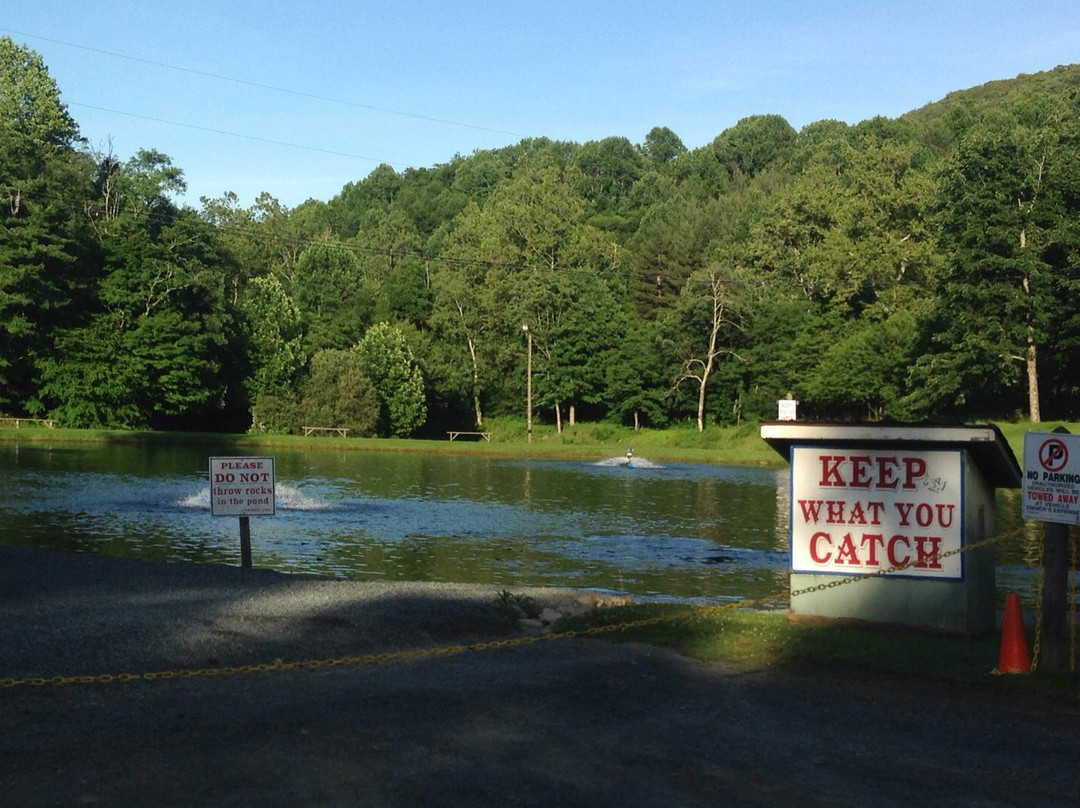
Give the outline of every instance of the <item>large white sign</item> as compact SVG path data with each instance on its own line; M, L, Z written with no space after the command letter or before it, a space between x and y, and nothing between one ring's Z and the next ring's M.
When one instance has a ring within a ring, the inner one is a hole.
M872 573L907 565L889 575L958 579L963 577L963 552L942 559L939 555L963 546L963 468L961 451L885 451L795 446L791 452L792 484L791 532L792 570L797 572L859 574Z
M211 513L215 516L275 515L275 480L274 457L211 457L209 465Z
M1022 512L1025 519L1068 524L1080 524L1080 436L1066 433L1039 433L1029 432L1025 434L1024 449L1023 502Z

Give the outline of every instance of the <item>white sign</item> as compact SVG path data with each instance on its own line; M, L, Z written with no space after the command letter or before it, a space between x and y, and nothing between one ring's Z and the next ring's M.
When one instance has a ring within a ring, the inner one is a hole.
M1080 436L1064 433L1042 433L1026 432L1024 444L1023 505L1022 510L1023 518L1048 522L1071 524L1080 524Z
M275 480L274 457L211 457L209 462L211 514L215 516L275 515Z
M797 420L797 409L798 401L791 399L780 399L778 402L778 421L793 421Z
M963 468L961 451L930 451L872 450L796 446L791 449L792 487L791 530L792 571L813 573L866 574L907 565L889 575L946 579L963 578L963 552L940 559L940 554L963 546Z

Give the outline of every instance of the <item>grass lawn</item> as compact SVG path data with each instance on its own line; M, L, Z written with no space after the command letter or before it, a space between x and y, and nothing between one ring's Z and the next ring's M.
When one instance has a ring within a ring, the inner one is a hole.
M300 450L320 449L397 452L425 452L577 460L591 460L624 455L628 446L633 446L635 455L657 461L781 466L783 460L759 438L758 424L746 424L740 427L712 427L700 434L692 427L637 431L627 428L595 423L566 426L560 435L552 425L537 425L532 443L525 440L524 422L519 419L491 419L484 427L492 436L491 442L461 437L452 442L447 439L347 438L320 435L311 437L257 434L190 433L102 430L50 429L38 427L0 428L0 441L113 443L180 443L255 452L273 449Z
M537 424L532 442L526 442L523 419L503 418L486 421L485 428L492 436L491 442L462 437L452 442L447 439L344 438L333 436L296 436L248 434L151 432L108 430L49 429L40 427L0 428L0 441L171 443L196 444L254 452L277 448L302 450L321 449L371 451L449 453L576 460L589 460L621 455L632 445L635 455L655 461L716 463L781 467L785 461L760 438L758 423L724 427L712 426L699 433L693 425L680 425L661 430L635 430L603 423L588 423L565 426L560 435L552 425ZM1024 436L1027 431L1049 432L1059 425L1080 434L1080 424L1056 422L1038 423L997 423L1018 460L1022 463Z
M555 632L605 630L597 635L616 641L641 642L671 648L689 657L720 663L737 670L773 670L798 673L830 670L919 679L1043 696L1080 704L1080 681L1075 674L995 674L1000 648L999 634L970 638L846 624L814 624L789 622L785 611L727 610L700 615L692 606L639 604L600 610L580 618L566 618L555 625ZM654 624L608 632L608 628L631 622L655 620Z

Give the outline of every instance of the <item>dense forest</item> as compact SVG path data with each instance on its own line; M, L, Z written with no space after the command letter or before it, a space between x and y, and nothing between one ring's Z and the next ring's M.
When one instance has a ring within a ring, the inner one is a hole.
M669 127L657 126L638 145L621 136L581 144L538 138L400 173L383 164L330 199L287 209L267 192L246 209L231 192L192 208L174 201L185 188L182 169L151 147L125 157L88 149L40 55L0 37L0 412L52 418L65 426L291 432L305 424L348 428L361 435L413 435L482 427L489 417L524 414L529 367L537 420L560 425L578 419L658 428L672 423L721 424L776 417L776 399L792 394L807 418L912 420L1080 418L1080 65L964 90L897 119L877 118L852 125L825 119L796 130L779 115L752 115L691 151Z

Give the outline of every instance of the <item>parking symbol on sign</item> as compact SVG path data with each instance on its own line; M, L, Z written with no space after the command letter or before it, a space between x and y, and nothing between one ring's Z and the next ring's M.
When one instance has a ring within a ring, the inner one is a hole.
M1055 438L1051 438L1043 443L1040 447L1039 452L1039 462L1046 471L1051 472L1056 472L1061 470L1068 464L1068 450L1066 445L1062 440Z

